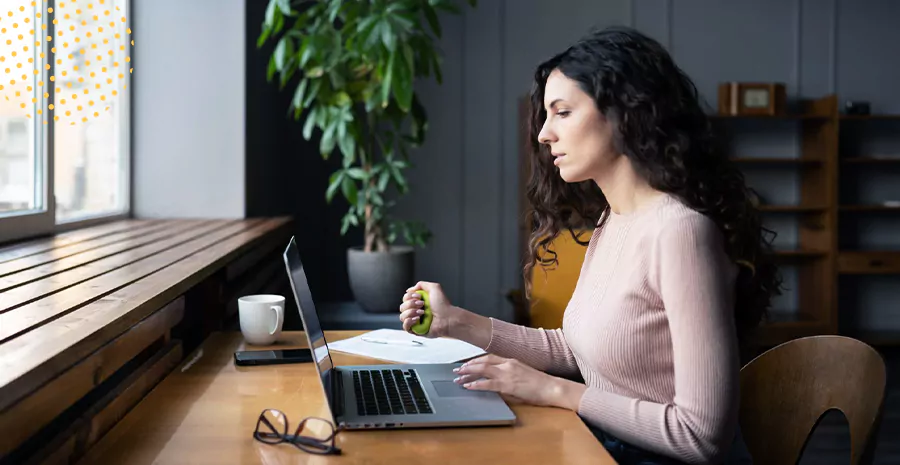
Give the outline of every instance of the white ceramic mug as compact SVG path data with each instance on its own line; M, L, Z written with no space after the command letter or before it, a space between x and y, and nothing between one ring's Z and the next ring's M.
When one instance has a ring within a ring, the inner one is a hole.
M281 333L284 320L284 310L285 298L278 295L252 295L238 298L240 329L246 341L251 344L260 345L266 345L271 344L277 340Z

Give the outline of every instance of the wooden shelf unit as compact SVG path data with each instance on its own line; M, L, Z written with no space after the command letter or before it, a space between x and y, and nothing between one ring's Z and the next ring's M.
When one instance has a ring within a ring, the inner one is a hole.
M868 194L862 193L864 186L877 183L871 176L886 177L892 182L900 182L900 154L893 150L872 149L879 144L872 144L883 136L893 142L897 139L896 132L900 130L900 114L874 114L870 115L840 115L840 141L838 158L841 168L838 183L842 194L838 200L840 234L846 232L837 257L838 285L848 280L855 283L838 291L851 296L850 301L842 307L842 333L879 346L900 346L900 328L871 327L872 323L862 327L855 322L854 314L863 314L855 306L854 291L863 292L854 287L881 274L900 285L900 241L865 245L863 237L856 238L851 231L865 229L872 233L879 223L870 223L865 220L893 223L900 220L900 206L894 205L898 198L883 198L885 189L870 189ZM863 228L855 228L860 223L867 226ZM893 236L900 237L900 230Z
M760 169L795 170L798 181L799 199L794 205L762 204L759 208L765 222L793 214L797 227L797 240L794 249L776 249L776 257L784 273L788 267L796 270L796 288L786 291L796 293L797 309L790 312L771 311L770 318L757 329L752 339L760 347L770 347L795 338L820 334L834 334L838 332L837 294L836 290L838 245L837 236L838 123L839 119L837 98L833 94L819 99L800 102L801 113L777 117L713 115L714 120L721 125L726 134L739 135L741 128L734 126L735 122L754 119L754 130L758 131L765 127L760 121L795 121L794 129L800 142L798 155L792 158L750 157L736 152L732 158L741 169L751 168L758 173ZM748 176L748 183L751 188L759 188L752 183ZM770 228L781 234L777 227L767 224ZM778 123L780 128L784 129L784 123Z
M797 205L760 205L764 218L777 214L797 214L798 239L796 249L775 251L780 264L798 267L797 295L799 308L796 313L778 314L759 328L755 339L762 345L774 345L792 338L815 334L845 334L878 345L900 345L900 331L855 329L852 323L855 309L850 306L839 307L840 276L900 275L900 247L896 250L840 250L840 225L851 225L868 215L891 219L900 219L900 206L886 205L877 202L895 199L878 199L874 203L842 201L839 195L841 182L857 176L856 169L895 170L900 167L900 153L877 154L859 153L847 132L872 123L900 130L900 115L840 115L837 97L830 95L823 98L802 102L803 113L777 117L753 116L713 116L728 128L732 121L747 120L795 120L801 139L800 153L794 158L772 157L752 157L737 152L733 158L741 168L797 170L800 187L800 199Z

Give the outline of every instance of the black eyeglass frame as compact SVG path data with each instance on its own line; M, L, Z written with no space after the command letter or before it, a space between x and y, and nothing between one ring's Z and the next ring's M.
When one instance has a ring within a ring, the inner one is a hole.
M335 438L340 431L341 427L335 427L331 421L318 417L307 417L302 420L293 434L286 434L290 430L288 417L282 411L275 409L265 409L259 415L253 436L256 440L269 445L275 445L286 442L308 453L323 455L340 455L342 450L335 445ZM319 420L329 425L333 431L325 440L300 434L308 420ZM266 416L266 412L277 412L284 420L284 431L279 434L279 428L272 424ZM272 432L260 432L260 424L266 424Z

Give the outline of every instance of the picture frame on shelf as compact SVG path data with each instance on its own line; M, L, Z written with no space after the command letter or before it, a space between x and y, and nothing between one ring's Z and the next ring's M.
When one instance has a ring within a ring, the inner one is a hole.
M720 83L718 90L718 111L719 115L736 116L782 116L786 114L786 87L783 83L733 82Z

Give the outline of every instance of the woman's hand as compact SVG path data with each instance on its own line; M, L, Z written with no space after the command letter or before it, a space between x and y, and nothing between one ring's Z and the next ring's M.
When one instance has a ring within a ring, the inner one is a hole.
M464 310L452 305L439 284L430 282L421 281L405 291L400 308L400 319L403 323L403 330L411 333L411 327L419 322L420 317L424 314L422 297L415 291L424 290L428 293L432 314L432 321L428 333L424 337L434 338L438 337L449 336L451 326L452 326Z
M509 359L490 354L469 361L453 371L459 375L454 381L468 389L494 391L512 400L536 405L566 408L577 412L585 388L583 384L549 375L514 359Z

